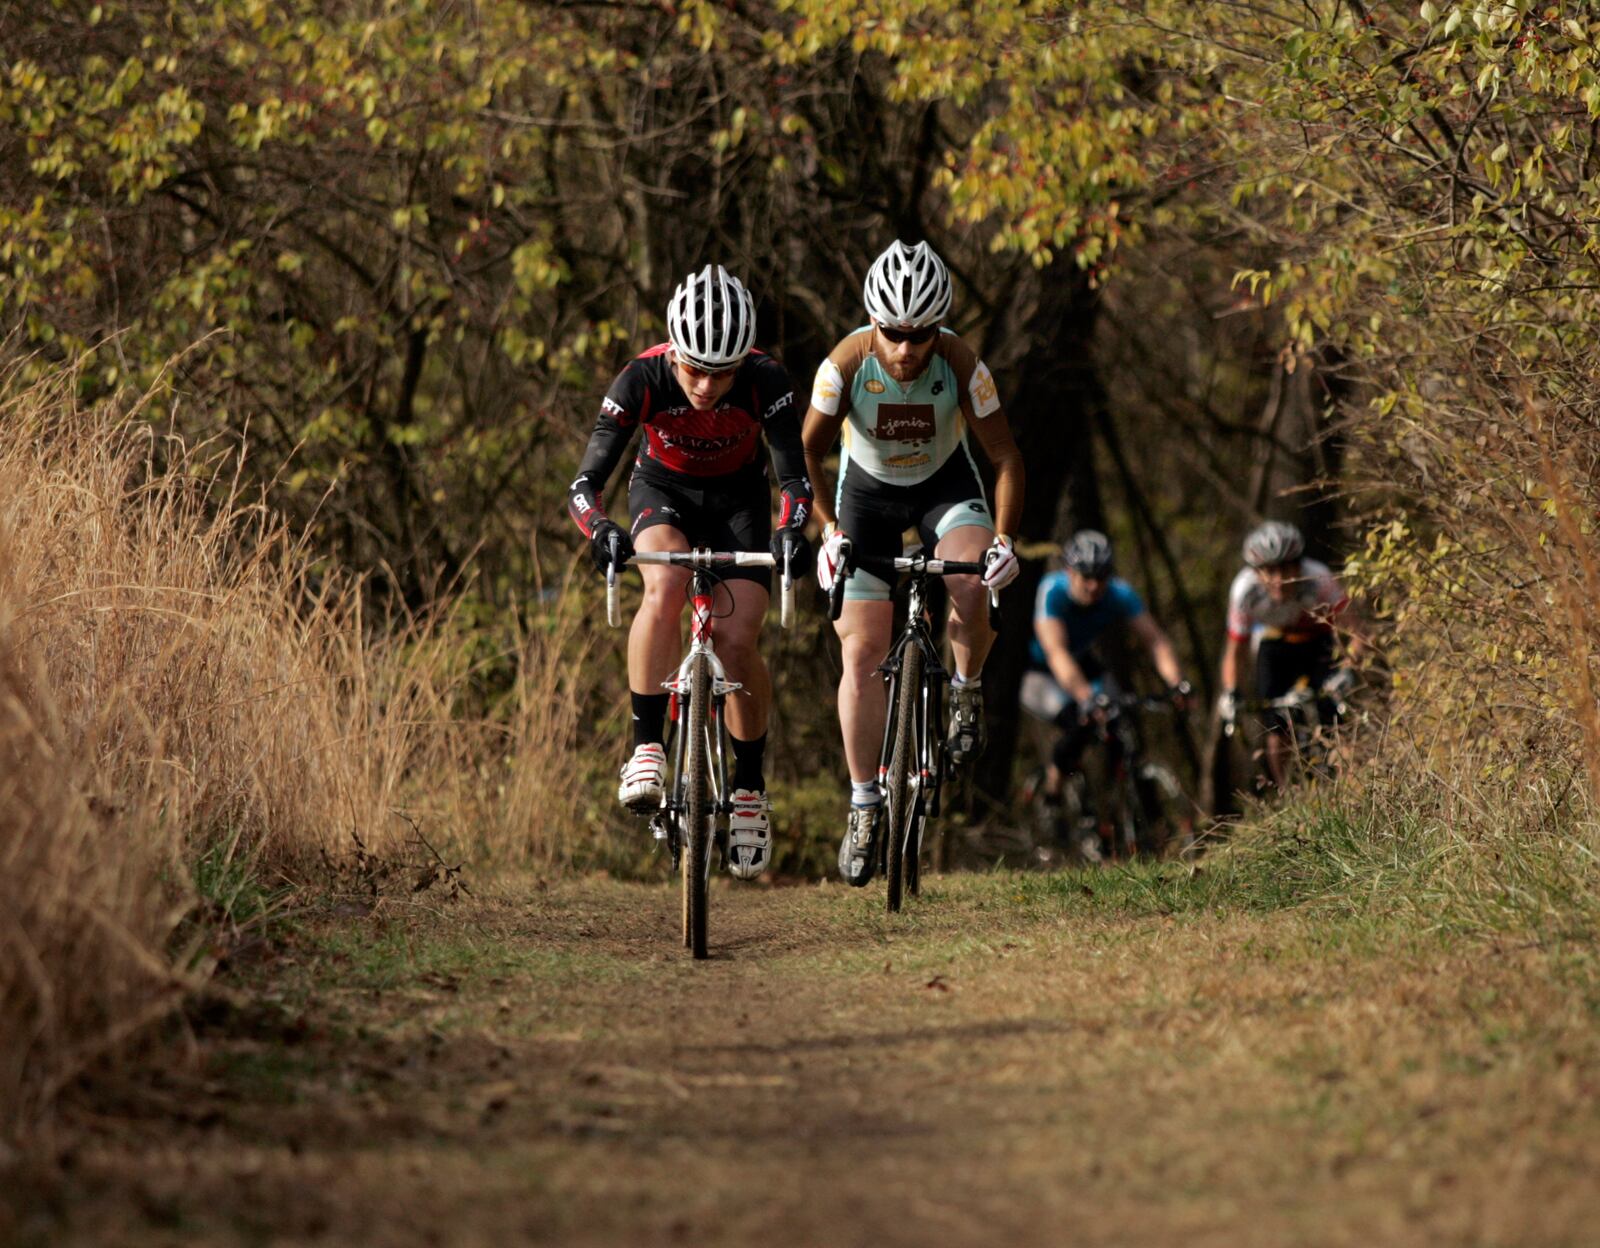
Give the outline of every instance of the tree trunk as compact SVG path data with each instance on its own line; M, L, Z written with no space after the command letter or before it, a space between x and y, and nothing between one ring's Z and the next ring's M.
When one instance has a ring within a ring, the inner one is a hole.
M1108 399L1092 359L1092 342L1098 311L1098 297L1072 265L1063 262L1047 273L1040 302L1020 333L1030 348L1005 405L1027 468L1027 489L1018 542L1047 542L1076 527L1103 527L1103 506L1094 462L1092 433ZM984 670L989 731L989 746L978 764L975 780L978 807L998 807L1007 801L1020 725L1018 691L1028 664L1034 597L1045 568L1044 559L1023 559L1021 575L1002 593L999 635Z

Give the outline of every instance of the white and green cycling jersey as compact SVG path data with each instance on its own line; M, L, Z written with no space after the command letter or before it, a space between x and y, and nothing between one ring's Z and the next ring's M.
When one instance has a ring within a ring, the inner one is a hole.
M1001 407L991 372L961 338L947 329L940 331L926 369L906 386L895 380L873 353L871 326L855 331L840 342L817 370L810 406L827 415L847 414L842 437L840 481L852 464L887 484L912 485L928 480L965 443L968 422L988 418Z

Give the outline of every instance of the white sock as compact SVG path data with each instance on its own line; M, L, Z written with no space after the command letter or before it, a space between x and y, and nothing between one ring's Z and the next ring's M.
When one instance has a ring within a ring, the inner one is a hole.
M979 687L982 681L981 672L978 676L972 677L966 677L958 670L952 680L952 685Z
M875 806L882 801L882 794L875 781L859 782L852 781L852 805L859 807Z

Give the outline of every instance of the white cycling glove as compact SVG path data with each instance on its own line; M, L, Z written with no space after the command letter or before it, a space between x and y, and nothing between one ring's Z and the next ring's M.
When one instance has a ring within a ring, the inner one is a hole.
M1017 559L1010 539L1004 535L997 535L984 555L985 571L982 578L984 585L991 590L998 591L1015 579L1020 572L1020 564Z
M824 593L831 593L839 571L848 556L850 548L850 541L847 535L832 525L825 532L824 539L818 550L816 561L818 584Z
M1322 683L1320 691L1323 696L1330 698L1338 698L1349 692L1355 685L1356 680L1354 671L1349 666L1341 666L1332 672Z

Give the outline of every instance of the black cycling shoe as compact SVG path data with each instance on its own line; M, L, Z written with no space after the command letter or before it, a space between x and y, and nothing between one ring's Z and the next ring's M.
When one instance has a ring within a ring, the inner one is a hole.
M838 858L838 867L842 878L853 886L862 887L869 883L875 872L878 856L878 831L881 825L884 806L881 802L872 806L851 806L849 814L848 830L841 843Z

